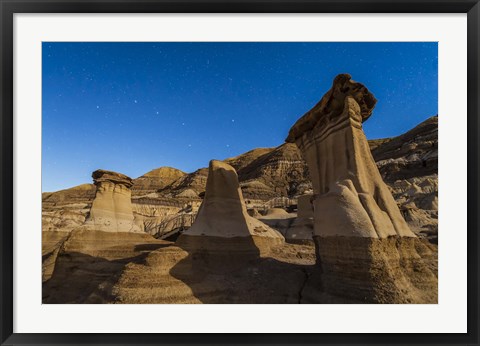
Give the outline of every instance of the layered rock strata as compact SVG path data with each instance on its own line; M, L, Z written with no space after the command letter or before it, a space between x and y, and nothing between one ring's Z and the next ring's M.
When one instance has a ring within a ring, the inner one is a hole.
M149 172L140 177L133 180L132 193L133 196L139 196L146 195L157 192L158 190L162 189L180 179L184 177L187 174L179 170L174 168L168 167L160 167Z
M436 302L436 295L422 294L425 289L437 291L437 279L419 255L417 247L424 247L409 228L389 190L383 181L371 153L362 125L371 115L377 100L364 85L353 81L348 73L336 76L331 88L313 108L297 121L290 131L286 141L296 143L309 167L314 193L314 236L317 247L318 260L322 267L323 290L367 302L399 303L412 302L421 303Z
M397 137L384 140L372 149L372 153L383 179L391 188L394 197L402 213L410 228L420 237L426 237L431 243L437 243L438 237L438 116L433 116L426 120L409 131Z
M209 171L205 195L197 216L191 228L184 232L179 238L176 244L192 254L198 254L205 257L206 261L214 255L216 264L230 266L230 260L238 259L255 258L269 252L272 248L284 244L283 236L258 220L248 215L238 181L238 177L233 167L221 161L211 160L209 167Z
M42 193L42 232L59 232L57 238L60 239L65 235L64 232L68 233L79 226L83 225L90 210L92 202L95 196L96 187L92 184L84 184L52 193L48 192ZM51 234L47 236L50 239L56 236Z
M176 246L163 247L151 252L143 261L130 264L126 267L113 289L116 301L121 303L140 304L165 304L172 303L181 304L204 303L220 304L224 303L231 304L296 304L302 302L302 290L311 270L316 270L314 252L311 245L285 244L279 248L274 249L268 257L260 257L247 263L243 260L238 266L222 275L210 269L199 255L195 258L188 252ZM238 259L238 253L231 256Z
M418 236L427 238L431 243L438 244L438 176L434 174L429 176L416 177L405 180L397 180L391 187L394 197L403 215L409 226Z
M372 148L372 154L376 162L382 176L385 182L390 184L400 180L404 180L437 174L438 170L438 116L433 116L424 121L412 129L401 135L387 140Z
M172 205L173 206L168 206L160 204L155 204L156 199L132 199L132 207L135 223L141 231L153 235L158 232L158 227L166 220L178 214L183 208Z
M304 191L310 188L308 170L302 157L295 145L288 143L284 144L270 151L263 154L237 170L244 197L248 199L259 199L268 200L275 197L292 197L304 193Z
M138 227L134 222L134 218L131 200L131 193L132 179L125 175L114 172L102 170L96 170L92 175L97 189L90 213L85 223L85 227L99 231L110 232L135 232L140 231Z
M194 172L186 175L178 179L171 184L164 188L159 190L159 193L163 196L174 198L180 200L193 201L202 199L198 196L205 192L205 188L207 179L208 169L206 168L201 168Z

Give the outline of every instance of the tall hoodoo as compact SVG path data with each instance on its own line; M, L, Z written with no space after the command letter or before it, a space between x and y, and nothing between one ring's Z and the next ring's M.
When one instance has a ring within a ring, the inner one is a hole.
M113 232L134 232L139 231L138 227L134 224L134 217L132 209L131 196L132 179L125 175L111 171L101 170L97 170L92 173L92 177L96 186L96 195L91 207L90 214L85 225L100 231Z
M314 236L323 273L324 288L337 294L349 295L364 301L400 302L405 301L423 301L411 292L403 293L410 274L402 272L400 261L416 261L419 257L415 249L416 237L403 218L392 195L383 181L370 151L368 143L362 128L362 123L370 117L377 101L364 85L353 81L349 74L340 74L334 79L332 87L313 108L297 121L291 129L286 141L296 143L308 165L314 189ZM422 266L426 273L424 278L436 284L436 280L428 269Z
M362 122L369 118L377 101L363 84L352 81L350 75L342 74L335 78L332 89L326 93L318 104L297 121L290 131L287 141L296 143L308 164L316 197L314 203L315 211L315 234L319 236L354 236L380 238L396 235L414 237L413 232L409 229L377 168L362 128Z

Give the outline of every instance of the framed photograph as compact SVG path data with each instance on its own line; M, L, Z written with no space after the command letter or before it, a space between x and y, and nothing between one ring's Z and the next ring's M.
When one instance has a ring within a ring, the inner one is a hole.
M478 240L479 26L480 4L476 1L258 1L43 1L1 1L2 150L1 163L1 345L80 344L104 345L233 344L418 344L478 345Z

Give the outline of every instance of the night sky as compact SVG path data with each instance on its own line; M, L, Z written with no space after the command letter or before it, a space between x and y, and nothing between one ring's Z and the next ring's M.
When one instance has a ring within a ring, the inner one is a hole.
M258 147L273 147L282 144L294 122L318 102L331 85L333 78L340 73L350 73L354 80L364 83L378 100L373 116L363 125L368 139L399 135L438 112L438 67L437 43L62 43L44 42L42 48L42 191L53 191L91 182L91 172L99 168L120 172L135 178L155 168L168 165L189 172L207 166L210 159L225 159Z

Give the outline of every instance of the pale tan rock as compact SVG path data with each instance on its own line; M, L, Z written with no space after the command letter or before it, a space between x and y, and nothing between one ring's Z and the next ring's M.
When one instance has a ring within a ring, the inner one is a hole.
M132 179L125 175L114 172L102 170L96 170L92 175L97 188L95 198L91 206L90 214L85 223L85 227L99 231L110 232L139 232L140 230L134 222L134 218L131 200L131 193Z
M306 194L298 197L297 200L297 217L292 223L288 230L286 231L285 236L287 242L298 243L308 243L313 242L313 206L312 202L313 198L313 194Z
M248 215L244 200L238 182L238 177L232 166L220 161L212 160L210 163L205 196L193 226L183 233L178 240L177 244L191 251L204 250L214 252L223 252L227 249L230 254L236 251L245 253L250 252L264 253L269 251L271 247L275 247L284 243L283 236L260 221Z
M385 238L389 236L414 236L400 213L395 201L382 179L373 159L367 140L362 129L362 122L370 116L377 100L363 85L352 81L349 75L344 74L336 77L331 90L326 93L318 104L297 121L290 131L287 141L297 143L308 165L316 197L314 201L315 215L315 234L321 236L354 236L378 238Z
M295 123L286 141L296 143L308 165L314 192L314 239L318 253L318 261L321 266L321 280L310 279L307 288L310 302L321 301L324 293L342 296L362 302L393 303L437 303L437 277L428 264L433 256L429 245L422 243L408 227L389 189L384 183L370 151L369 145L362 128L362 122L371 116L376 100L366 87L352 80L349 74L341 74L335 78L332 88L323 96L320 102Z

